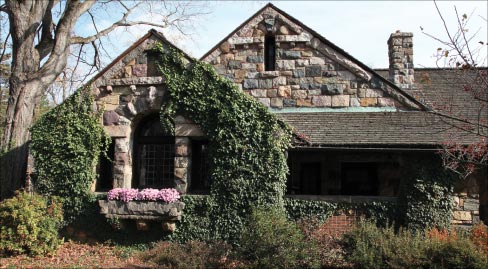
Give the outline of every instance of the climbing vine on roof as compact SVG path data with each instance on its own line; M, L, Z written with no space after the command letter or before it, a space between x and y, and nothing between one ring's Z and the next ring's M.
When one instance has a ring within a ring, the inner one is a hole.
M178 51L170 47L159 45L154 49L161 54L160 67L169 91L169 102L161 107L161 121L164 127L170 126L176 112L193 120L207 135L211 143L210 152L212 186L210 197L215 205L209 209L213 237L232 241L237 240L246 215L250 213L253 206L275 206L283 211L283 200L288 169L286 163L285 152L290 145L291 129L283 122L279 120L262 105L243 93L230 81L217 74L211 65L201 62L187 59Z

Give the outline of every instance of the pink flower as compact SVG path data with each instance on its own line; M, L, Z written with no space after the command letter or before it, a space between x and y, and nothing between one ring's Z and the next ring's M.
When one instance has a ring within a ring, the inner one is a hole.
M161 189L158 194L158 200L170 203L177 201L180 197L180 196L179 192L175 189L171 188L167 188L165 189Z
M137 195L136 201L137 200L146 201L156 201L158 198L159 190L150 188L148 188L141 190Z
M128 202L133 200L137 197L138 191L137 189L123 189L123 190L120 194L120 200L125 201L123 202Z
M115 188L111 190L110 190L107 195L108 200L119 200L120 198L120 193L124 190L121 188Z

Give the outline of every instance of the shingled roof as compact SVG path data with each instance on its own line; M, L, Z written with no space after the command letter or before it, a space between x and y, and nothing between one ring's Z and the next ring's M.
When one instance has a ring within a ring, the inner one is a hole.
M416 69L415 76L417 89L409 93L433 110L428 112L333 112L311 113L283 113L277 115L295 128L295 131L308 137L312 147L345 146L372 146L431 147L435 147L446 141L454 140L460 143L471 143L479 141L480 136L471 133L479 130L462 131L454 126L466 128L473 127L463 121L477 122L480 118L486 121L488 117L488 111L486 105L479 101L475 101L471 93L463 90L467 80L474 78L476 72L466 73L450 69L430 69ZM378 74L388 77L388 70L376 70ZM488 134L488 128L482 128L481 133ZM447 115L445 116L439 115L435 110Z

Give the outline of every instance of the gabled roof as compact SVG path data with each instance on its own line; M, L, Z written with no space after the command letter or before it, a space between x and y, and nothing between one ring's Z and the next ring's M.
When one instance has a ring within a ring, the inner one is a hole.
M386 85L399 95L394 98L399 99L406 99L405 101L415 105L422 110L429 110L426 106L401 89L392 82L378 74L372 69L366 65L349 54L341 48L336 45L324 37L295 18L275 6L271 3L269 3L262 8L236 28L235 30L225 37L211 49L200 58L200 61L204 59L217 49L225 42L235 34L242 28L262 13L268 8L274 9L278 13L284 17L313 35L317 39L337 52L342 55L361 68L366 71ZM400 96L401 98L397 98Z
M140 38L135 42L128 48L118 56L91 79L85 85L89 85L94 82L98 79L104 76L108 70L114 68L116 64L133 51L145 41L149 39L149 38L153 36L161 41L161 42L174 48L181 52L187 59L195 59L189 55L181 49L179 48L167 39L166 38L163 33L159 32L154 29L150 29L145 35Z

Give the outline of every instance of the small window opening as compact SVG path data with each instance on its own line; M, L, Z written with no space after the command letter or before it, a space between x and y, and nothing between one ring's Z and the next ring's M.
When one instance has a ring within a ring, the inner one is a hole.
M265 62L265 71L275 71L276 51L276 45L275 36L273 35L269 35L265 36L264 52Z
M209 144L207 140L193 140L192 143L192 170L190 186L190 192L196 194L207 194L210 192L211 180L209 170L209 159L208 154L209 148Z
M116 140L112 139L106 154L101 154L99 158L99 162L98 171L99 177L96 182L95 191L98 192L102 192L107 191L113 188L113 165L115 154L115 141Z

